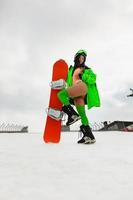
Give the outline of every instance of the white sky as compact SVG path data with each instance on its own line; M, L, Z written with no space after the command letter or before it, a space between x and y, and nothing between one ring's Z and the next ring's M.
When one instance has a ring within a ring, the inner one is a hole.
M81 48L85 49L88 53L86 64L91 67L97 75L97 82L102 104L101 108L94 108L88 112L88 116L91 122L109 120L133 120L133 98L127 98L126 95L130 93L129 88L133 88L133 69L132 71L133 61L132 55L133 49L133 28L132 24L133 18L133 0L103 0L99 1L95 0L56 0L52 1L40 0L0 0L0 122L15 123L29 125L30 130L35 131L42 131L44 127L44 121L46 116L45 109L48 105L49 95L49 84L51 77L52 64L58 59L63 58L69 65L73 63L74 54Z

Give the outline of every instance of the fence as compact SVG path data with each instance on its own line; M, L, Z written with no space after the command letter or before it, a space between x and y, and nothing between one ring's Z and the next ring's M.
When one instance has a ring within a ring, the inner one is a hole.
M27 133L28 131L28 126L19 125L15 124L11 124L1 123L0 126L0 133Z

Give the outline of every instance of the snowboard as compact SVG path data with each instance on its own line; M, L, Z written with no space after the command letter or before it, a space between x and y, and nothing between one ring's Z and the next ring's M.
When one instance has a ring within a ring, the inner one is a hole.
M50 143L48 142L54 143L58 143L60 142L61 132L61 120L58 121L54 119L47 115L44 131L43 139L45 143ZM68 72L68 66L66 62L64 60L60 59L61 60L56 61L53 66L52 79L52 81L55 81L59 79L63 79L66 80ZM53 108L61 111L63 106L61 102L59 100L57 94L60 90L52 89L51 88L50 95L49 104L48 108Z

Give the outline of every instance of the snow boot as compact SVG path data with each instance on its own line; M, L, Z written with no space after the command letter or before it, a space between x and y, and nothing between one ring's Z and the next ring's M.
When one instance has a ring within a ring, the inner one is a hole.
M68 106L65 105L62 107L62 111L68 115L68 121L66 123L67 127L68 126L74 123L80 119L80 117L76 111L75 111L71 105L66 105Z
M96 142L95 138L92 132L90 127L88 126L90 125L82 125L80 126L80 130L83 134L83 136L78 142L78 143L91 144Z

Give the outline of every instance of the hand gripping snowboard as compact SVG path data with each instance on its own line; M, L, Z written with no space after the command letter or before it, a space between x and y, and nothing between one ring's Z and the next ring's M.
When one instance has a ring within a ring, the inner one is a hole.
M58 120L58 121L54 119L49 116L47 116L44 132L43 138L46 143L50 142L55 143L59 143L60 139L61 127L61 120ZM55 62L53 66L52 81L56 81L60 79L62 79L66 80L68 72L68 66L64 60L61 59L56 62ZM56 109L61 111L62 109L62 104L59 100L57 96L57 94L60 90L53 89L51 88L49 104L49 106L47 107L51 108Z

